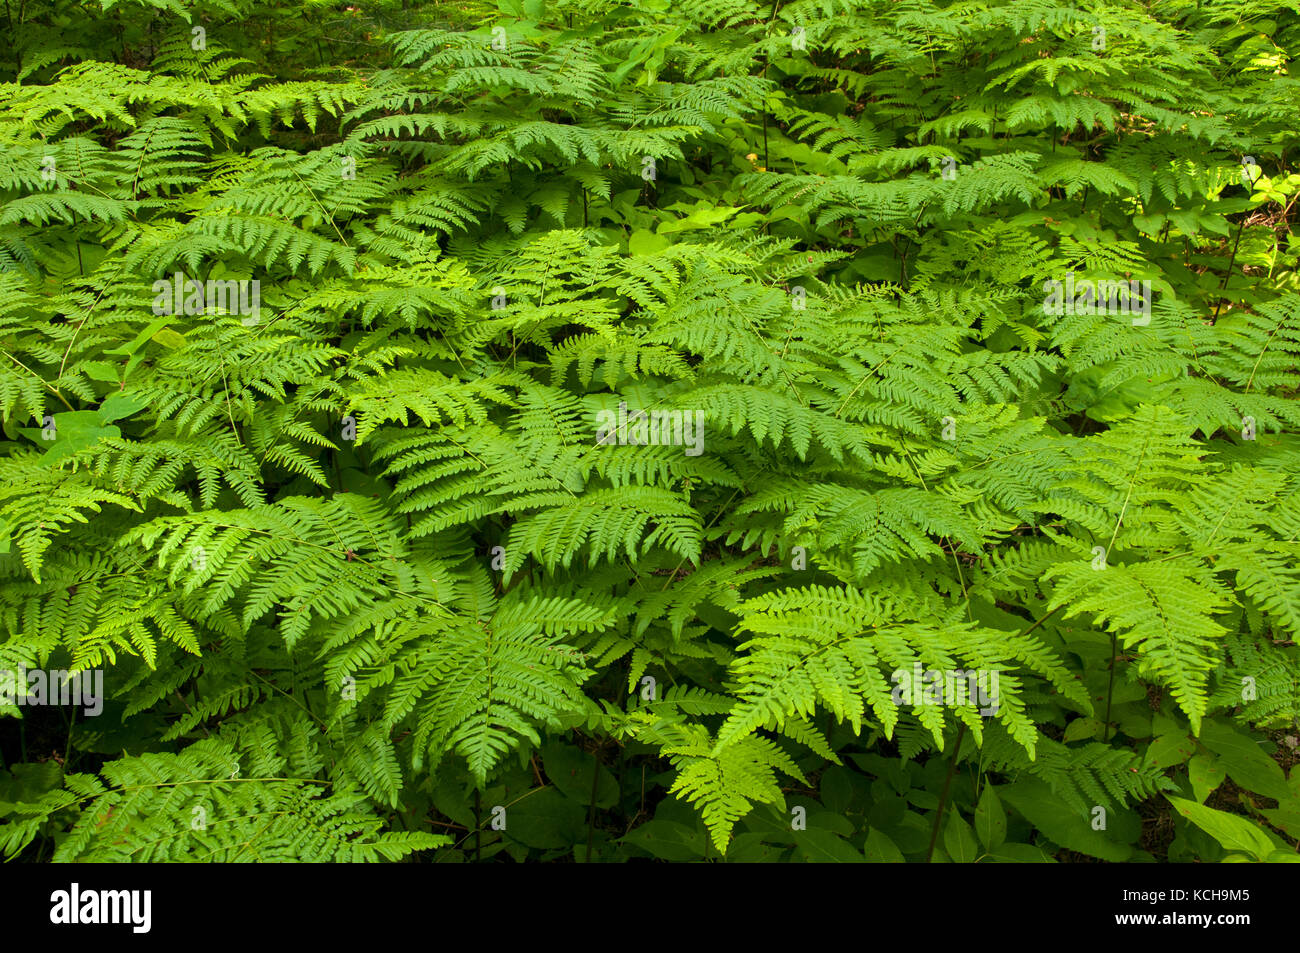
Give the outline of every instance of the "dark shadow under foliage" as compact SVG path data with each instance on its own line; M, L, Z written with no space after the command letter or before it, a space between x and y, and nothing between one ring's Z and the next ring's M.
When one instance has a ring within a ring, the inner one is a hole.
M99 673L102 710L8 690L0 707L0 852L23 861L481 860L976 861L1295 860L1300 824L1296 772L1300 612L1300 297L1293 241L1300 17L1257 0L1087 3L700 0L286 3L233 0L30 1L6 6L0 42L0 671Z

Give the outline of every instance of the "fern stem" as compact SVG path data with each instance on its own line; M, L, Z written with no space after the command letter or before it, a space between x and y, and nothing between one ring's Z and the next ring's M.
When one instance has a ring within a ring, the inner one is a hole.
M770 165L768 155L768 120L766 104L764 102L763 115L763 162L764 168L770 170ZM769 31L780 6L780 0L773 0L772 9L768 22ZM769 59L768 54L764 50L762 77L766 81Z
M52 392L70 411L74 409L55 386L46 381L42 377L11 354L8 350L0 349L0 352L9 357L13 362L33 376Z
M1019 633L1022 637L1033 631L1049 619L1053 615L1066 605L1062 603L1039 619L1031 624L1030 626Z
M1245 219L1244 216L1239 222L1230 259L1226 271L1220 286L1220 291L1226 290L1226 285L1230 279L1236 256ZM1220 296L1218 303L1216 305L1213 321L1217 321L1224 297Z
M75 704L72 708L71 717L68 728L68 733L63 761L63 768L66 773L70 756L72 744L73 732L75 725L77 710Z
M475 863L481 862L481 836L482 832L481 813L481 792L476 786L474 796L475 834Z
M598 795L598 783L601 764L598 751L593 753L594 761L593 781L589 806L588 829L586 847L585 862L590 864L592 855L597 795Z
M1150 442L1149 434L1144 440L1140 454L1126 493L1114 530L1105 550L1108 556L1114 544L1126 513L1128 506Z
M967 730L966 723L961 722L950 760L934 822L926 855L925 862L930 864L937 841L942 819L947 803L952 780L955 771L956 761Z
M1117 645L1115 633L1111 633L1110 638L1111 647L1105 717L1103 735L1103 741L1108 741L1110 737L1110 719L1113 690Z

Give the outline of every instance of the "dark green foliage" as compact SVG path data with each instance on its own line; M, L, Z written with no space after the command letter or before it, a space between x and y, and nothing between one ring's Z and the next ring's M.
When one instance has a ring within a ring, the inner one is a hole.
M677 860L794 861L1293 860L1300 833L1300 787L1285 774L1300 734L1300 280L1293 243L1300 16L1264 2L822 2L531 0L280 5L240 0L28 1L0 25L0 668L102 670L104 710L0 705L0 849L19 860ZM996 702L899 703L901 673L995 672ZM1050 303L1065 282L1124 283L1125 297ZM639 444L618 423L641 410L658 416ZM1152 815L1177 815L1172 842L1142 829Z

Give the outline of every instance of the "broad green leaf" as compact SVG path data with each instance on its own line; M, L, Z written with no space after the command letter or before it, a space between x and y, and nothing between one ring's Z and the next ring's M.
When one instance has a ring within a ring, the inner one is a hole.
M1210 808L1189 800L1167 796L1174 809L1216 839L1226 850L1244 853L1256 860L1263 860L1273 854L1278 847L1259 826L1244 817Z
M795 832L795 852L806 861L813 863L864 863L866 858L848 840L830 831L810 826L807 830Z
M1203 724L1199 740L1218 756L1222 767L1234 782L1252 792L1281 801L1289 798L1291 794L1280 766L1262 750L1256 740L1249 735L1217 719L1210 719Z
M1205 753L1198 753L1188 761L1188 773L1194 796L1196 801L1203 802L1208 795L1220 785L1227 775L1219 761L1213 754Z
M1062 740L1066 742L1097 738L1101 736L1102 723L1099 719L1086 717L1073 719L1066 727Z
M706 847L705 836L697 830L675 821L653 819L636 827L623 838L624 842L641 848L657 858L670 861L688 862L704 858Z
M1144 762L1153 767L1164 769L1180 764L1187 760L1195 752L1195 744L1189 736L1170 733L1156 737L1148 746Z
M634 257L642 257L654 255L671 246L672 242L667 238L645 229L637 229L629 236L629 254Z
M822 802L826 809L837 814L844 815L848 813L853 799L854 792L850 774L846 769L838 766L831 766L824 771L820 779L818 792Z
M547 777L562 794L580 804L589 804L592 796L593 775L596 763L592 755L573 745L557 740L552 740L542 747L542 764ZM609 808L616 803L618 796L617 782L608 769L602 766L596 792L596 806L601 809Z
M1055 859L1043 849L1034 845L1015 843L1004 843L990 853L991 859L998 862L1011 863L1056 863Z
M170 349L174 349L184 347L187 343L184 335L169 328L163 328L152 335L152 340L161 345Z
M701 207L680 219L675 219L664 222L658 227L657 234L662 235L677 232L716 227L741 211L741 208L709 207Z
M503 833L506 838L534 848L564 848L578 842L586 833L584 806L580 802L567 798L554 788L541 788L531 792L506 808L506 827Z
M1105 831L1093 830L1091 814L1073 810L1059 799L1046 784L1036 779L1022 779L999 788L999 796L1045 835L1058 845L1108 861L1121 862L1128 860L1132 853L1132 848L1108 838Z

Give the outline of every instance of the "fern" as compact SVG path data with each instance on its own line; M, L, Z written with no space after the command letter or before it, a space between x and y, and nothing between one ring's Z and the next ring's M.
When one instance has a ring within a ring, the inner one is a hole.
M83 5L30 0L5 21L0 100L0 670L103 671L103 715L44 720L37 696L0 680L0 717L19 730L0 739L0 850L23 861L294 861L806 858L1212 860L1221 854L1160 796L1230 777L1252 822L1296 838L1296 806L1263 743L1297 724L1295 639L1300 632L1300 295L1294 246L1297 13L1260 4L802 1L762 9L742 0L664 4L375 2L336 10L240 0ZM1140 282L1141 297L1052 308L1043 292L1063 282ZM206 290L246 281L259 297L170 307L153 288L179 277ZM1174 837L1138 840L1134 823L1092 828L1088 811L1140 808ZM969 675L997 698L944 694ZM1011 812L1004 843L987 818Z

